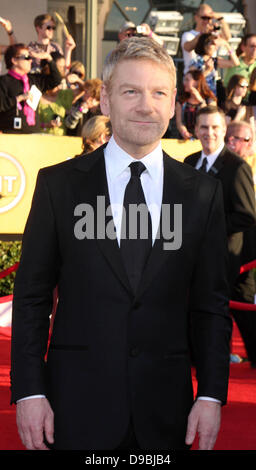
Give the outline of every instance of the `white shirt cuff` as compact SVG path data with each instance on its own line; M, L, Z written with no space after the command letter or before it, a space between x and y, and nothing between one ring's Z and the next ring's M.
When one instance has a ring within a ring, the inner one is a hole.
M218 402L216 403L221 403L221 401L217 399L210 397L204 396L200 396L196 398L198 399L197 400L209 401Z
M18 402L34 398L45 398L45 395L31 395L33 396L28 396L18 400L17 401L16 403L18 403Z

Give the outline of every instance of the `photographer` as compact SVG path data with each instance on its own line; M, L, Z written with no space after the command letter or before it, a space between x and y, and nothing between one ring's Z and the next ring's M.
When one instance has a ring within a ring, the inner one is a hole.
M145 36L150 37L160 45L164 44L160 37L152 31L149 25L145 23L142 24L136 27L134 23L130 22L125 22L121 27L118 34L118 42L133 36Z
M195 13L194 20L195 18L195 28L189 31L184 32L181 38L181 45L183 54L184 64L184 74L188 71L189 65L192 60L196 58L195 48L197 44L198 40L202 34L212 33L228 42L231 36L230 32L229 27L223 18L219 13L214 12L210 6L206 4L201 4Z

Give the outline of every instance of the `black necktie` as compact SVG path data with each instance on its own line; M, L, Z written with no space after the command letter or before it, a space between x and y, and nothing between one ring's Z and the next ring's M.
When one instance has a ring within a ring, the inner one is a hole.
M202 164L198 169L203 172L207 172L206 168L207 164L207 157L204 157Z
M130 283L132 288L135 293L139 284L143 270L152 247L152 231L151 218L147 207L143 190L141 183L140 176L146 168L144 164L138 161L130 164L131 176L125 190L123 208L124 208L122 220L120 247L123 260ZM140 204L140 210L137 208Z

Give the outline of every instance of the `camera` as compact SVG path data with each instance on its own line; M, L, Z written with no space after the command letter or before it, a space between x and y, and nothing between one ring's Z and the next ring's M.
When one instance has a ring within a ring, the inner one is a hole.
M147 27L143 26L140 25L136 27L136 33L139 34L146 34L146 28Z

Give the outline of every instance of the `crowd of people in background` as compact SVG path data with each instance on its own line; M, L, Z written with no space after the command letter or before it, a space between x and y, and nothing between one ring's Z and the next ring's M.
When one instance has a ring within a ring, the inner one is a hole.
M61 136L65 135L82 136L83 127L89 119L101 114L99 102L101 78L87 79L84 64L79 61L72 61L72 53L77 46L71 34L66 37L64 49L53 39L56 23L55 18L48 13L39 15L35 18L34 23L37 39L26 45L18 41L10 21L0 17L0 23L6 31L10 44L0 46L0 54L4 56L7 73L0 76L0 132L25 133L39 132ZM225 20L207 4L201 4L194 15L195 24L194 29L184 32L181 37L181 46L183 57L183 83L178 83L175 123L179 138L184 140L195 139L195 115L201 107L214 103L225 112L227 123L243 120L251 124L255 137L256 50L256 33L243 36L236 51L228 44L231 37L229 27ZM122 25L118 34L118 42L136 35L149 36L165 48L164 43L160 36L154 33L147 24L136 25L129 21ZM226 49L226 56L219 54L221 47Z

